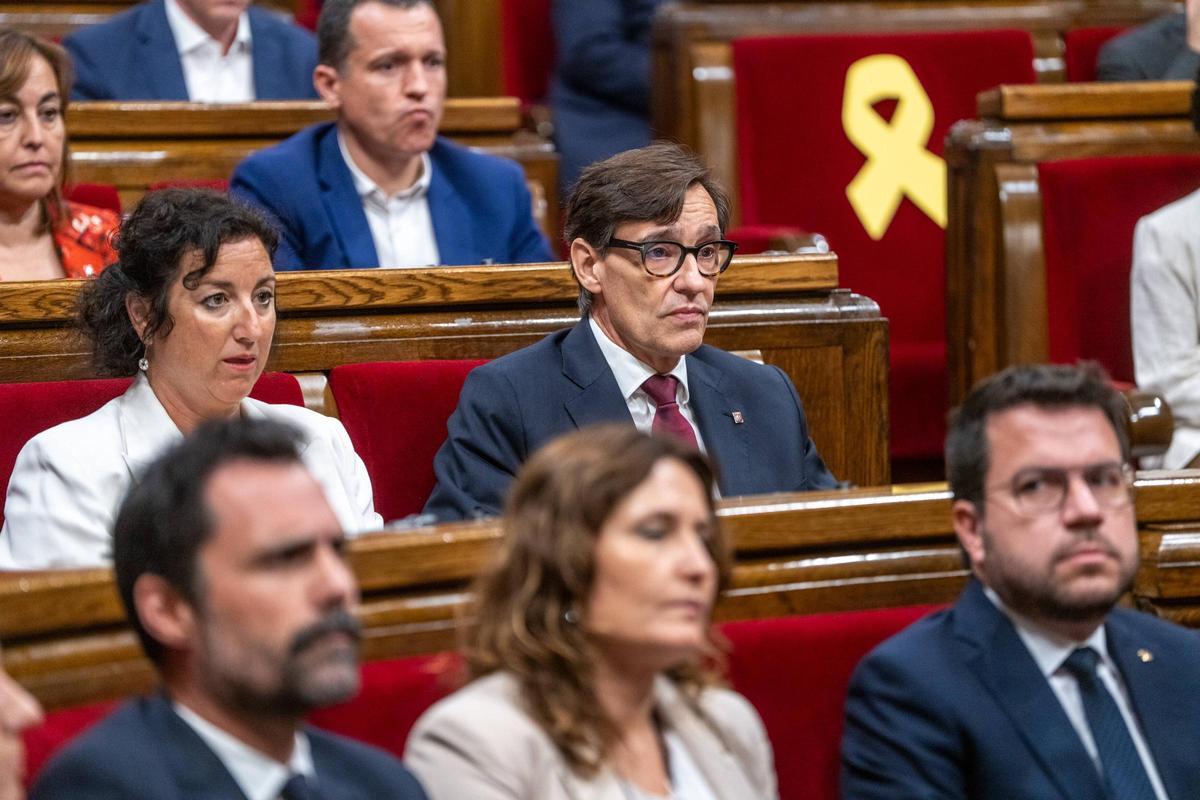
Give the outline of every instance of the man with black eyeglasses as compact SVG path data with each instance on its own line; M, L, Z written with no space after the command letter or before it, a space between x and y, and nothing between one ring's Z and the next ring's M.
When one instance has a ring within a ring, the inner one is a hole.
M1130 586L1138 565L1138 543L1124 401L1095 366L1017 366L980 383L953 416L945 450L954 528L974 577L956 604L919 622L877 648L858 666L849 688L842 753L842 787L845 800L924 798L999 800L1175 800L1195 797L1200 783L1200 638L1194 632L1115 605Z
M435 464L437 484L424 510L444 520L499 514L507 487L521 464L541 445L560 434L598 422L627 421L641 429L675 435L712 455L720 465L720 492L725 496L832 488L837 485L812 443L799 395L785 373L702 344L718 278L729 265L737 245L723 238L729 218L728 201L699 160L674 144L657 144L623 153L586 168L567 201L565 230L572 272L580 287L581 322L538 343L475 369L468 377Z

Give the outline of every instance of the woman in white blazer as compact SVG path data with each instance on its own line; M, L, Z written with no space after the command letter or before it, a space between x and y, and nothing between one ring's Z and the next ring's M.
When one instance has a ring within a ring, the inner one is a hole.
M689 800L769 799L778 797L771 749L759 717L744 697L716 686L710 667L720 659L711 632L711 609L730 571L730 558L713 510L714 473L703 455L675 440L650 437L629 426L604 426L571 433L548 445L525 465L510 494L499 557L478 581L464 645L472 682L426 711L409 736L405 757L433 800L639 800L654 798Z
M92 345L94 366L99 374L136 376L129 390L91 415L49 429L30 440L16 459L5 503L5 523L0 535L0 569L34 569L100 566L110 562L112 522L126 490L150 461L205 420L238 415L273 419L293 425L303 436L303 461L317 479L344 528L351 533L383 527L374 507L369 477L340 422L300 407L266 404L247 398L269 357L276 318L272 261L278 235L257 213L213 191L174 189L149 194L122 226L117 245L119 261L82 290L79 302L79 326Z

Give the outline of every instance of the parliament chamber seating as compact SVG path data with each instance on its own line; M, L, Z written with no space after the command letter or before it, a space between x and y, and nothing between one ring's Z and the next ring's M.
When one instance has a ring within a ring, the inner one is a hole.
M978 118L957 124L948 137L949 207L946 254L950 403L959 403L974 382L1011 364L1098 357L1119 381L1132 381L1128 318L1128 277L1133 229L1138 218L1200 186L1200 141L1190 121L1191 82L1139 82L1000 87L979 96Z
M78 183L67 187L65 194L67 200L113 211L118 214L122 213L122 204L117 188L110 184Z
M1121 26L1096 26L1074 29L1066 32L1064 39L1064 48L1063 55L1065 66L1065 77L1068 82L1087 82L1096 80L1098 54L1105 42L1123 32L1125 28Z
M555 39L552 22L550 0L499 0L501 21L500 28L501 60L504 94L519 98L525 108L546 102L555 60Z
M329 390L336 404L337 415L345 426L356 451L365 463L374 492L376 510L389 522L421 511L435 484L432 460L447 436L447 421L457 405L459 393L469 371L486 361L480 360L432 360L421 361L348 364L334 367L328 374Z
M733 41L741 222L750 224L802 226L825 234L849 282L876 300L890 323L891 457L937 459L943 446L946 373L944 268L945 172L940 158L944 136L954 122L974 115L976 94L1001 83L1034 80L1032 40L1025 31L997 30L918 34L781 37L741 39Z
M732 648L727 670L731 683L759 708L773 744L784 798L833 798L843 690L854 665L872 646L934 607L952 603L967 579L950 524L950 496L942 484L722 500L718 511L734 549L733 581L718 603L715 616ZM314 722L399 751L409 725L427 705L454 687L459 672L456 659L444 654L454 648L458 621L470 582L489 558L501 532L495 521L435 526L399 534L369 534L352 541L348 555L362 588L364 690L355 701L314 715ZM6 669L40 699L49 712L46 724L26 734L31 767L37 767L64 740L105 713L114 699L152 690L155 677L127 627L108 570L0 575L0 632ZM1200 564L1192 532L1199 521L1200 472L1140 473L1136 496L1142 559L1130 601L1145 610L1194 626L1200 625Z

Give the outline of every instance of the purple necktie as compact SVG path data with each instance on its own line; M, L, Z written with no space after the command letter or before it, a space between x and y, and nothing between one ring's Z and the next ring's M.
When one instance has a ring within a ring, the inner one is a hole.
M693 428L681 413L677 401L677 378L672 375L657 374L648 378L641 387L655 404L656 410L652 425L652 432L660 434L664 433L673 436L697 449L698 443Z

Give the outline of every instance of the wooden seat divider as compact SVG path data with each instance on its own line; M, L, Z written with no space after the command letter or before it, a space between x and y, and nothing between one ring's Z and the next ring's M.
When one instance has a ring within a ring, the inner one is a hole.
M227 181L238 163L251 153L274 144L311 125L332 120L335 114L323 103L315 101L266 101L244 104L204 104L181 102L79 102L68 107L67 125L71 141L71 179L78 182L116 185L127 210L151 185L171 181ZM514 98L450 98L446 103L439 133L459 143L520 162L533 191L538 219L551 242L559 239L558 157L550 141L522 129L520 103Z
M720 621L952 602L967 578L950 525L950 496L943 484L793 495L773 495L724 501L719 513L736 551L734 581L718 603L716 615ZM130 695L153 686L153 673L128 628L108 570L0 574L0 640L4 640L4 667L51 709ZM447 650L455 646L455 620L470 582L485 562L501 532L495 520L394 533L368 534L351 543L350 558L362 588L363 658L368 661ZM1196 559L1200 471L1143 474L1136 485L1142 562L1131 600L1144 609L1188 625L1200 626L1200 559Z
M1138 83L1047 86L1005 86L979 95L978 120L960 122L949 134L946 150L949 207L946 245L949 401L956 405L976 381L1011 364L1045 361L1048 353L1046 286L1038 162L1101 156L1200 154L1200 139L1189 120L1192 82L1146 82Z
M530 265L280 273L277 287L278 319L269 370L303 373L325 372L342 363L431 359L491 359L529 344L578 320L577 286L565 263ZM707 343L731 351L759 350L764 360L788 372L800 393L816 443L834 473L859 485L888 484L887 325L874 301L838 287L837 261L834 255L738 257L719 281L706 337ZM72 328L72 314L79 281L0 283L0 382L62 380L91 377L85 347Z

